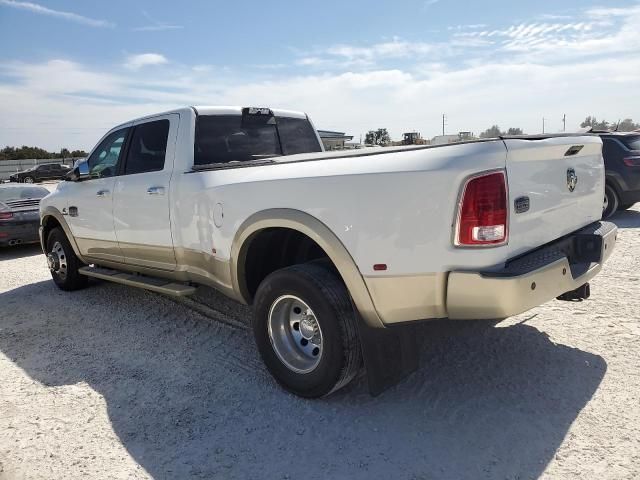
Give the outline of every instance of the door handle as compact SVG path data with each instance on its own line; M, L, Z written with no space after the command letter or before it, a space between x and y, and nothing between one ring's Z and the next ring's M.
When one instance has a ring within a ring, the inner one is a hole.
M100 190L95 194L99 197L105 197L109 195L110 193L110 191L108 190Z
M147 194L152 195L164 195L165 193L165 188L161 186L152 186L154 187L149 187L147 190Z

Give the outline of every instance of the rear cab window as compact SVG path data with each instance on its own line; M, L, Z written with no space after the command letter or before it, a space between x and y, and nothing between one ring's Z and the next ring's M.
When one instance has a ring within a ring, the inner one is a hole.
M268 109L243 109L243 115L198 115L196 121L194 151L194 166L222 164L230 164L263 160L279 156L322 151L316 133L308 119L304 118L277 117ZM255 110L261 111L258 113L247 113Z

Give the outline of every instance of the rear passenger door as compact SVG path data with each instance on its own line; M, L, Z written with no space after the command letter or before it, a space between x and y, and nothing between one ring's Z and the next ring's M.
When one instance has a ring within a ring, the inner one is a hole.
M49 179L50 175L50 166L48 165L39 165L36 169L36 173L38 181L39 180L45 180Z
M114 227L119 246L124 256L125 263L166 270L174 270L176 264L171 231L169 187L175 155L175 148L179 118L178 113L154 117L136 122L129 141L125 159L114 189Z

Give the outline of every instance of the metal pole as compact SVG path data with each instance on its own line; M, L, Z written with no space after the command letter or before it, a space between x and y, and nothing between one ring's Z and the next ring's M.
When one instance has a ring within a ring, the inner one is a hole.
M545 131L545 119L543 116L542 121L542 132L544 135Z

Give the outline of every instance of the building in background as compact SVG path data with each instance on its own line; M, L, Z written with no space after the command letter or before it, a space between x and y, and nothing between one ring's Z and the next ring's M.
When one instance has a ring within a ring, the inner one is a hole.
M457 134L443 135L436 136L432 138L431 143L433 145L441 145L469 141L477 139L472 132L464 131Z
M353 143L347 144L347 142L352 142L353 136L346 135L345 132L330 131L324 130L317 130L326 151L337 150L342 150L348 148L356 148Z

